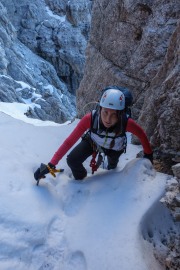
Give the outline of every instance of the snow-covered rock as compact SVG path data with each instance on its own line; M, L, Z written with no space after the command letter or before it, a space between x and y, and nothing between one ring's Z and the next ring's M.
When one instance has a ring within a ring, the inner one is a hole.
M85 51L89 33L91 17L91 11L92 1L87 1L83 0L79 1L51 1L37 0L33 2L29 0L15 1L0 0L0 101L13 102L32 103L37 106L31 106L27 112L28 117L54 121L58 123L62 123L72 118L76 115L75 94L83 75L85 58ZM27 88L19 86L19 82L26 84Z
M45 60L52 64L59 78L62 79L71 93L75 94L83 75L85 58L85 51L89 33L91 18L91 0L82 0L78 1L70 0L58 0L54 1L48 0L34 0L36 1L26 0L19 1L13 0L12 1L0 0L8 10L8 18L16 29L18 39L36 54L43 58Z
M9 8L13 8L7 10L0 2L0 53L1 57L0 62L0 101L7 102L19 102L33 104L35 105L27 111L28 116L45 120L49 120L61 123L73 118L76 114L75 101L75 96L68 91L68 87L58 76L54 67L48 62L34 53L18 39L19 35L17 29L13 25L11 21L16 20L16 16L10 16L13 12L16 13L16 9L12 3L6 2ZM20 7L21 12L25 12L26 6Z

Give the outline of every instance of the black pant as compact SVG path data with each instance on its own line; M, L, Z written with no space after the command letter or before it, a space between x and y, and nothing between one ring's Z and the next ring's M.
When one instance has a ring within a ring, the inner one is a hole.
M87 176L87 170L84 168L83 163L88 157L92 155L93 151L93 148L91 143L87 140L82 140L70 153L67 157L67 163L70 168L71 168L73 175L76 180L81 180ZM107 154L108 166L108 170L116 168L119 160L120 155L124 152L122 151L116 151L102 148L106 156Z

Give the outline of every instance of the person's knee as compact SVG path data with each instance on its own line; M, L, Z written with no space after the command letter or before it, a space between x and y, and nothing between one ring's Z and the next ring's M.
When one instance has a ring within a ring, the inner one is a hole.
M85 170L82 172L77 172L73 174L76 181L77 180L84 180L82 179L86 178L87 174L87 171Z
M119 160L120 159L112 159L108 158L108 165L107 169L109 170L114 169L117 167Z
M87 175L87 171L83 166L83 164L79 162L79 160L72 155L71 156L71 152L67 157L67 163L70 168L75 179L76 180L83 180Z
M109 165L107 166L107 170L111 170L116 168L117 166L117 164L112 164L114 165Z

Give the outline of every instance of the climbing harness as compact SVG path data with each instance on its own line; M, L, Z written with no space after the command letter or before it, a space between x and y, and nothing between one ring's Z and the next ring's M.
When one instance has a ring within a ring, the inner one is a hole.
M99 151L94 151L92 155L92 158L90 162L90 166L92 169L92 174L94 174L95 170L96 172L98 168L99 168L103 161L103 158L102 153L98 152ZM97 157L97 161L96 162L96 157ZM98 158L97 156L98 155Z

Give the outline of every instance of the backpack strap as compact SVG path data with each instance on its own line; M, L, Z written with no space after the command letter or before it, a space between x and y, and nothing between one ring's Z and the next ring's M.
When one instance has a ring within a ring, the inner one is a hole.
M98 126L99 118L99 109L95 110L94 109L91 113L91 126L90 131L93 130L97 130Z
M127 128L128 119L131 117L125 113L122 115L121 128L121 136L124 136L125 137L124 144L124 153L126 153L127 143L126 126Z

